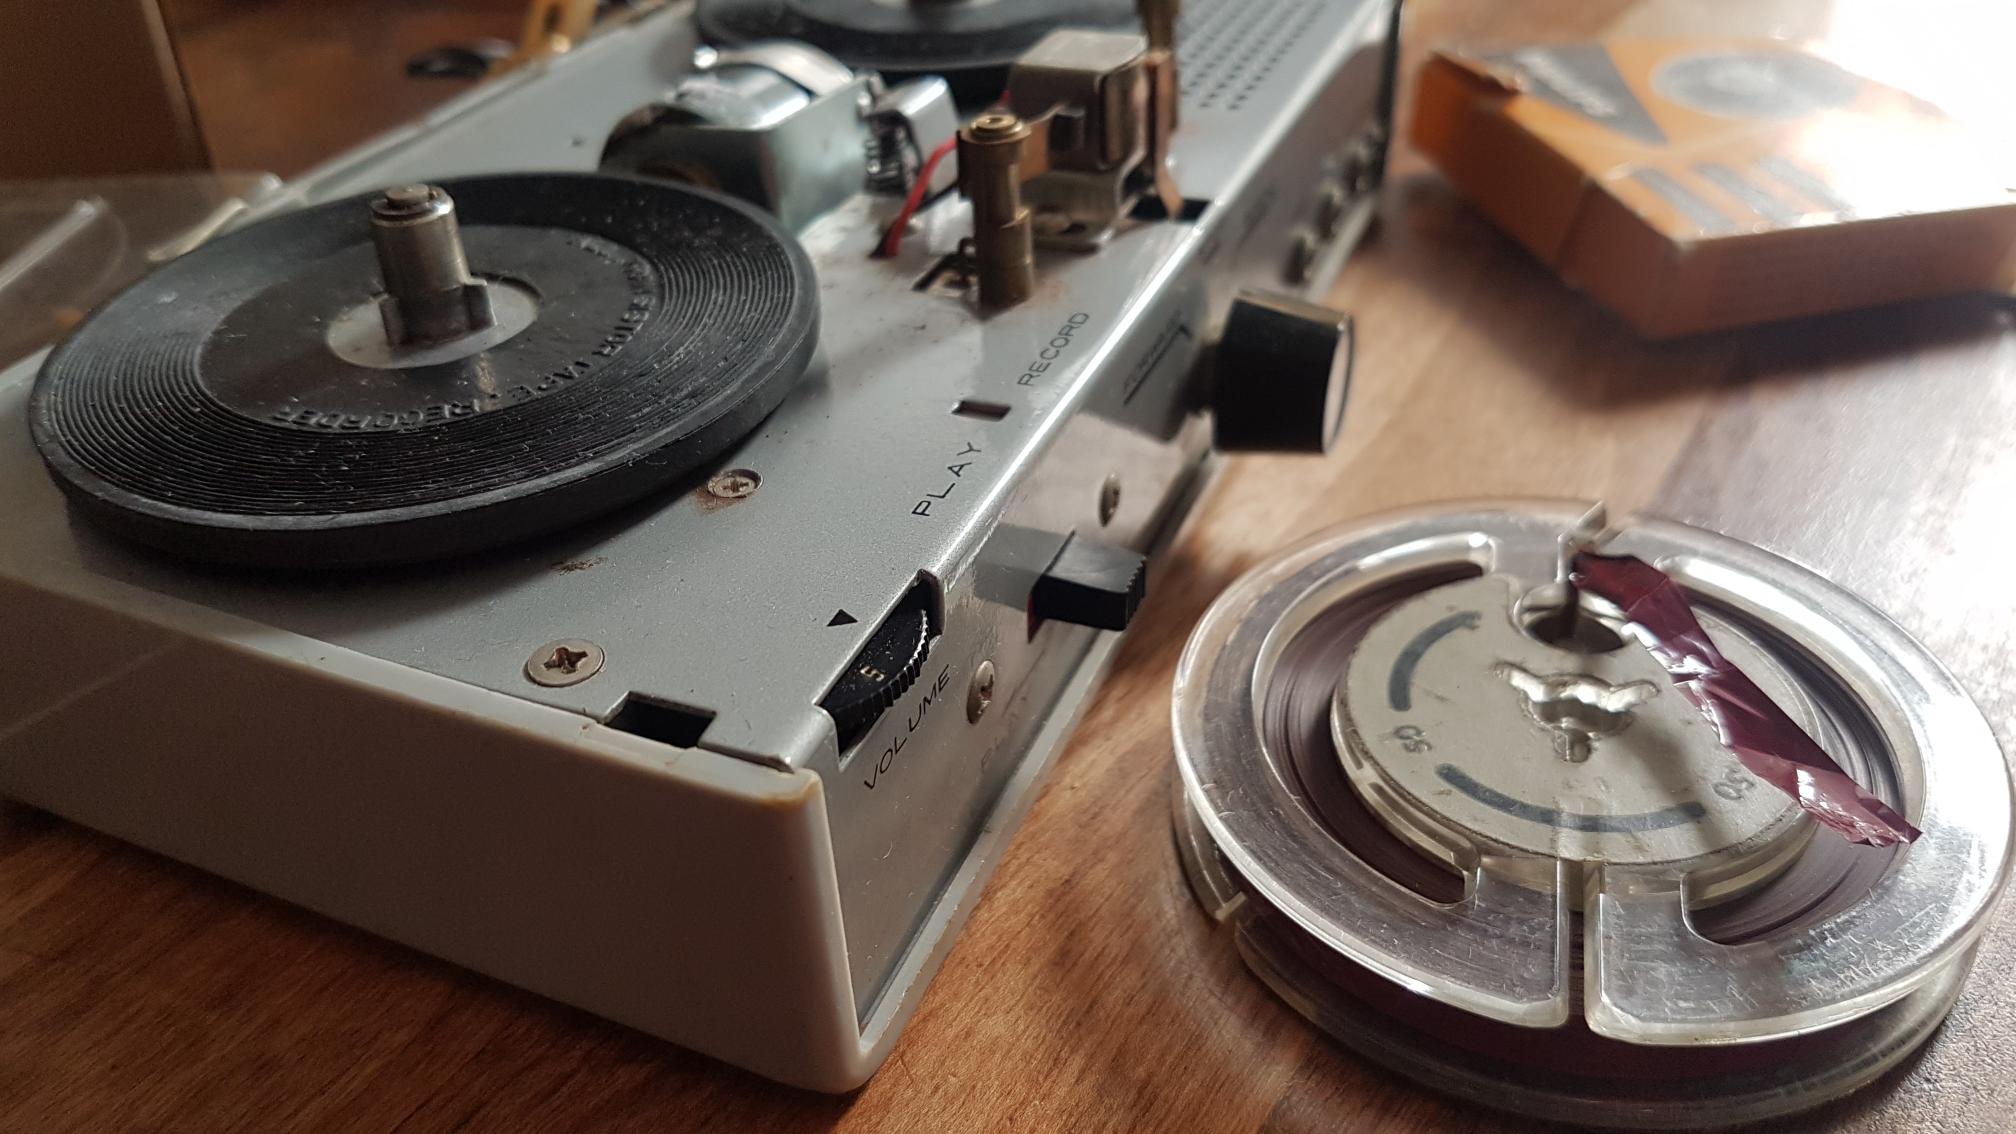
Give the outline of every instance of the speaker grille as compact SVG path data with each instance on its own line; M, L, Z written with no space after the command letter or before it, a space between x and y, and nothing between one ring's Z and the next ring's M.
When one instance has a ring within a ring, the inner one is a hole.
M1210 0L1188 5L1179 29L1182 96L1187 107L1208 110L1239 111L1288 54L1309 32L1329 0Z

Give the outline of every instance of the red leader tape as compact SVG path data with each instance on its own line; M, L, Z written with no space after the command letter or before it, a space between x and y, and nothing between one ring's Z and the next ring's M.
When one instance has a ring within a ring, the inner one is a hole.
M1921 832L1888 805L1863 790L1783 709L1719 652L1695 616L1682 589L1669 576L1639 558L1581 552L1572 558L1572 583L1616 605L1654 641L1648 646L1684 696L1713 724L1721 738L1751 773L1792 797L1809 814L1850 841L1880 847L1915 841Z

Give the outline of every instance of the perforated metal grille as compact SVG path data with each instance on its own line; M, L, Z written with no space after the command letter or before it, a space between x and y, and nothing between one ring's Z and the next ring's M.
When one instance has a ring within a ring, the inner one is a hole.
M1255 92L1272 76L1285 55L1307 35L1330 0L1207 0L1187 5L1179 30L1182 95L1186 106L1206 110L1242 110Z

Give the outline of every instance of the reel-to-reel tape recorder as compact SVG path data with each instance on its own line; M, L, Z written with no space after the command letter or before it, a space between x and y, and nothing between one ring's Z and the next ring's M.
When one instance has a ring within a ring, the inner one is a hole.
M234 225L104 304L63 344L0 375L0 625L0 792L494 976L797 1085L846 1090L884 1059L1142 596L1147 562L1187 510L1212 447L1321 450L1337 432L1351 359L1350 320L1312 304L1364 228L1391 128L1395 6L1378 0L1208 0L1120 3L703 0L641 17L511 73L253 203Z
M1353 354L1350 319L1314 304L1366 225L1392 127L1395 7L1366 0L1156 1L699 0L621 25L305 176L98 308L63 344L0 375L0 791L434 954L796 1085L847 1090L884 1060L1142 598L1152 562L1195 498L1212 450L1324 451L1340 429ZM2011 787L1991 730L1938 662L1856 597L1761 550L1684 526L1516 500L1375 517L1274 556L1225 592L1191 637L1173 689L1176 844L1203 910L1285 1003L1364 1056L1470 1102L1587 1124L1684 1128L1765 1119L1843 1095L1899 1064L1945 1018L2010 868Z

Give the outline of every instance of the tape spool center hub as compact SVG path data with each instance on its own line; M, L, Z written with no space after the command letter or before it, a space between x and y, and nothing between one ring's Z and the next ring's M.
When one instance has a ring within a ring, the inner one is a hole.
M1371 626L1343 676L1332 703L1332 724L1349 779L1366 805L1396 836L1460 871L1491 858L1493 869L1542 888L1553 885L1557 862L1567 863L1573 893L1588 867L1640 869L1675 882L1691 877L1698 901L1732 897L1766 882L1788 864L1810 835L1810 824L1791 799L1751 776L1697 709L1679 694L1651 654L1633 646L1601 652L1552 645L1531 635L1522 623L1520 586L1507 576L1487 576L1438 587L1393 608ZM1810 729L1817 727L1813 710L1783 670L1725 623L1710 628L1731 655Z

